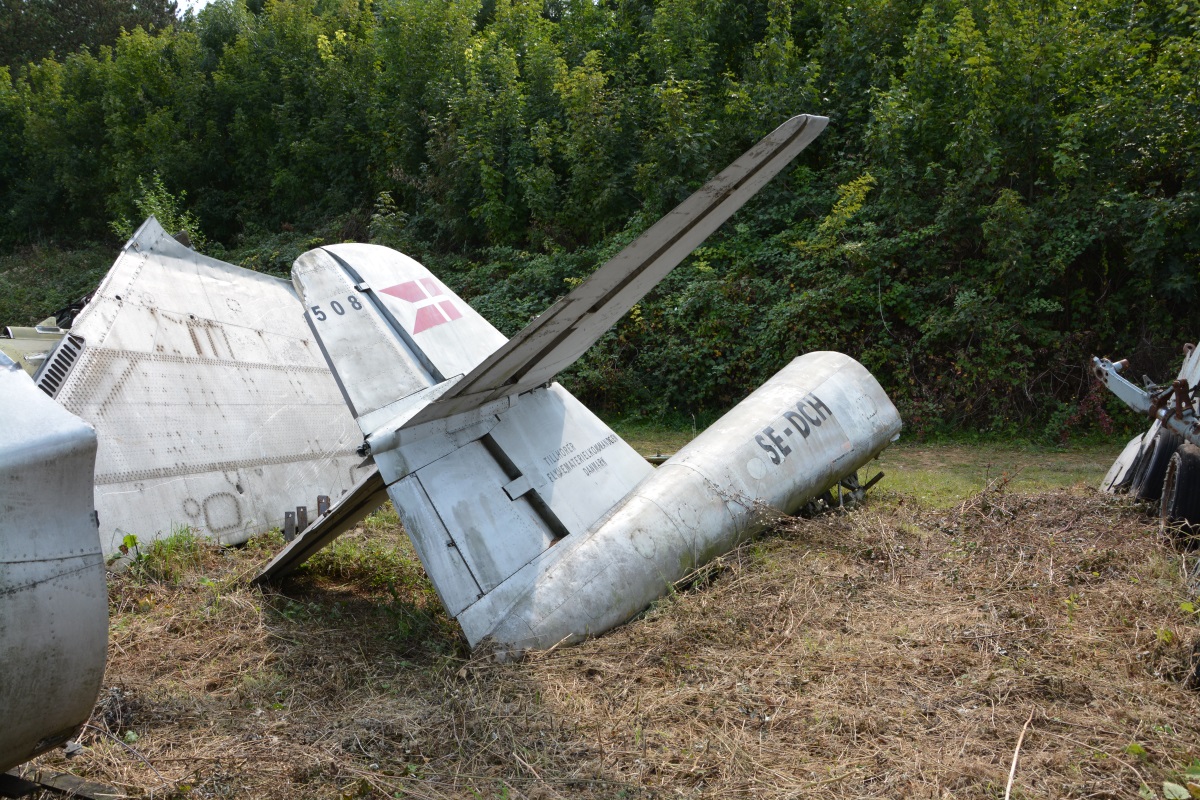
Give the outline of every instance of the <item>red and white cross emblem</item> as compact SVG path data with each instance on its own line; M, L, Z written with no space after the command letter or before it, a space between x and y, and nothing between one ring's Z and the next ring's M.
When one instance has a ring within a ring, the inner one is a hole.
M416 305L413 334L418 334L425 330L460 318L462 314L449 299L437 300L445 294L439 284L432 278L423 278L405 282L381 290L382 293L387 294Z

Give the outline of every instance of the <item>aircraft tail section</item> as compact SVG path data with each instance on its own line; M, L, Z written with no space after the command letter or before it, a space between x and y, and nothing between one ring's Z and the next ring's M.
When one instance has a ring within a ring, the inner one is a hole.
M418 554L448 611L462 621L472 643L492 629L509 599L538 591L521 577L538 572L608 524L653 472L652 466L552 378L578 358L638 300L825 129L827 118L801 115L785 122L509 341L413 259L372 245L339 245L311 251L297 260L292 277L307 309L306 314L366 439L366 444ZM560 593L561 601L543 596L538 614L553 613L555 603L570 601L573 593Z
M505 337L415 260L388 248L366 244L342 244L315 249L302 255L293 265L293 283L304 301L306 317L337 377L342 391L365 435L399 412L387 407L470 370L506 341Z
M422 423L412 418L504 342L503 336L420 265L397 252L369 245L342 245L309 251L296 262L292 278L303 300L308 319L353 410L381 476L426 569L450 614L458 615L567 536L582 535L612 511L652 470L643 458L559 384L543 385L518 395L512 394Z

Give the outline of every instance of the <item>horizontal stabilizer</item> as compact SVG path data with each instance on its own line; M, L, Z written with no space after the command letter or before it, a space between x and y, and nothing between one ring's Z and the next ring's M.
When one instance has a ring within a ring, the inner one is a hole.
M826 117L801 115L785 122L658 222L479 365L438 400L425 407L410 423L414 425L459 413L504 395L523 392L548 382L576 360L654 286L821 133L829 121Z
M317 552L388 501L388 495L378 469L372 468L363 479L333 504L327 513L316 520L301 532L260 571L254 582L260 583L278 580L289 574Z

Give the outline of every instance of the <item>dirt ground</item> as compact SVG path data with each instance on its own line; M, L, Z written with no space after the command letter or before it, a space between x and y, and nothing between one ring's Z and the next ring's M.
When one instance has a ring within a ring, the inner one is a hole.
M103 691L76 757L44 755L33 768L69 771L139 798L632 798L703 797L788 798L1148 798L1200 790L1200 694L1195 690L1196 590L1187 583L1197 558L1130 502L1092 491L1108 460L1057 487L1016 491L1017 466L986 474L978 489L947 503L947 453L908 449L883 462L896 475L928 461L929 478L900 480L851 513L781 521L774 533L723 558L636 620L593 641L506 665L469 652L420 571L393 514L383 513L324 553L297 579L269 592L249 586L249 578L280 543L271 539L224 551L180 540L111 582L111 655ZM1028 456L1046 470L1053 453Z

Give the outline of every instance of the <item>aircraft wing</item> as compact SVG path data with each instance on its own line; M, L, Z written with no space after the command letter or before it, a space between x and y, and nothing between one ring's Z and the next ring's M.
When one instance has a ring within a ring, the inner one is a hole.
M598 269L576 289L565 296L467 374L461 381L415 416L410 423L414 425L464 412L506 395L517 394L549 382L558 373L573 363L638 301L826 128L828 118L801 114L785 122Z

